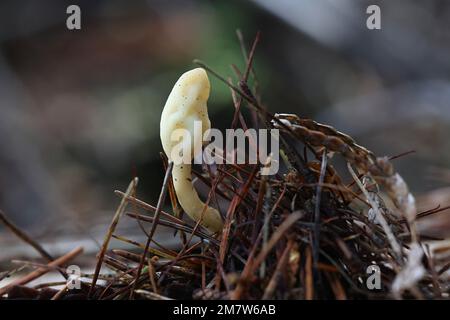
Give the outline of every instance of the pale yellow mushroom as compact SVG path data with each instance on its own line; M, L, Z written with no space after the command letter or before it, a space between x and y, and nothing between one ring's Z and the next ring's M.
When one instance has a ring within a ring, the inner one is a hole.
M160 130L160 136L163 148L170 161L174 161L172 176L175 191L179 202L184 211L195 221L201 220L200 224L207 228L212 232L221 232L223 227L222 219L218 211L201 201L192 183L191 172L191 159L201 151L202 138L205 131L210 129L210 122L207 111L207 101L209 97L210 89L210 84L206 71L201 68L196 68L183 74L175 84L167 100L161 115ZM191 139L184 139L183 143L187 143L190 150L189 163L177 163L173 158L173 153L180 144L179 140L174 139L173 134L178 129L186 129ZM202 130L194 135L194 124L197 120L202 126ZM200 150L194 150L194 140L200 146Z

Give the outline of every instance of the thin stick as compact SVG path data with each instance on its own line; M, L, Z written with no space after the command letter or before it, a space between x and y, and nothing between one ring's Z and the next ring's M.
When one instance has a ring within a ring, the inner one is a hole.
M266 300L271 299L276 288L279 280L281 276L282 275L289 258L289 255L294 243L293 241L289 241L278 262L275 270L267 286L263 295L262 300Z
M245 43L244 38L242 32L238 29L236 32L240 45L243 57L248 65L248 57ZM250 71L254 81L254 87L253 89L255 93L257 98L259 99L259 83L255 72L253 66L251 66ZM256 36L259 42L260 32L261 31L258 31Z
M40 268L28 274L21 278L17 279L6 286L0 289L0 297L6 293L12 288L19 285L24 285L38 278L48 272L52 268L60 266L65 264L83 252L83 247L77 247L68 253L54 260L47 265L47 268Z
M249 254L243 270L240 277L242 279L246 279L251 275L253 264L255 254L256 256L256 252L260 240L263 236L264 231L268 228L269 221L276 210L279 206L281 201L283 198L286 191L286 187L284 187L279 197L273 207L271 211L266 217L263 225L257 237ZM233 291L231 299L240 299L241 296L245 288L243 282L239 282L235 290Z
M50 299L53 300L58 300L64 296L66 294L68 286L68 283L67 283Z
M139 290L141 289L137 290L136 289L136 294L137 293L150 300L174 300L170 298L162 295L144 290Z
M254 41L249 55L247 57L245 46L243 40L242 34L239 30L237 33L238 37L241 42L241 47L246 63L246 67L245 72L240 81L241 84L247 84L249 74L252 69L252 65L255 52L257 44L260 38L260 32L258 31ZM232 89L232 95L234 102L235 108L235 112L232 123L232 129L236 126L238 118L243 126L244 130L246 129L245 121L240 111L242 102L242 97L238 100L235 99L235 93ZM231 80L228 81L231 83Z
M305 285L305 299L308 300L313 300L314 296L313 274L313 267L312 269L313 262L311 250L309 246L305 249L306 253L305 274L305 282L304 287Z
M26 266L24 265L21 266L12 270L7 271L3 272L0 273L0 281L13 275L23 270Z
M200 226L200 223L203 219L204 214L208 205L211 199L212 194L215 190L217 186L218 180L216 180L213 185L213 186L209 192L208 196L206 200L205 205L200 216L200 218L196 223L193 230L190 234L189 237L186 242L178 253L176 257L166 265L170 268L176 264L179 260L183 259L183 255L187 253L196 246L198 245L196 244L189 249L187 247L191 242L195 234ZM162 274L158 282L162 283L165 278L167 274L167 268ZM201 245L201 242L197 243Z
M173 182L170 178L168 188L169 192L169 196L174 214L176 217L181 219L183 215L183 211L179 205L178 204L176 193L174 187ZM160 156L163 162L164 170L167 170L168 164L168 159L164 152L160 152ZM182 230L179 234L181 242L184 244L186 240L186 235ZM176 228L174 231L174 235L175 235L179 232Z
M313 256L315 276L319 286L320 286L321 282L321 278L320 273L318 269L319 256L320 242L320 207L322 191L322 184L323 184L327 166L327 152L324 148L322 159L320 174L318 184L316 190L316 196L314 218L314 237Z
M290 227L299 219L304 215L300 212L294 212L289 215L283 222L274 232L266 245L262 249L258 256L256 257L252 267L253 271L257 268L270 252L275 245L277 244L281 237L285 236Z
M130 292L130 299L133 299L136 288L146 257L148 250L157 226L159 221L160 215L165 198L166 192L173 167L173 162L170 162L167 168L159 198L154 216L154 220L143 252L141 258L135 279L133 283L132 289Z
M138 177L133 178L128 187L125 194L120 203L117 209L106 234L100 251L98 255L98 258L95 270L90 289L88 295L88 299L91 297L94 291L99 274L101 269L102 263L110 241L113 234L116 228L120 218L125 210L128 203L127 197L134 193L135 190L138 183Z
M156 274L152 259L148 259L148 271L149 277L152 287L154 293L158 294L158 290L157 285L155 279Z
M128 195L127 195L121 191L115 189L114 193L124 198L128 201L131 202L141 208L148 211L155 212L157 208L147 203L132 196ZM161 210L160 214L172 221L182 225L186 225L188 224L184 221L162 210Z
M170 221L160 219L159 222L161 225L190 233L194 229L189 226L185 225L181 225ZM154 217L147 216L129 212L126 212L126 215L134 219L137 219L146 222L152 222L154 221ZM215 239L209 235L201 231L197 230L195 233L195 235L212 243L215 245L219 245L219 242Z
M30 237L27 233L23 231L18 227L11 221L10 221L2 210L0 210L0 221L2 221L6 227L10 229L14 234L26 243L33 247L43 258L50 262L54 260L54 258L37 242ZM67 279L67 275L64 273L66 272L61 272L62 275Z
M356 182L358 186L361 190L375 212L378 221L381 225L388 239L391 246L398 258L401 256L401 248L396 239L379 208L375 202L364 187L356 174L352 168L350 163L347 164L349 171L353 178Z
M260 31L258 31L256 35L249 54L246 62L247 64L245 72L243 77L243 81L247 83L248 77L252 69L252 66L255 53L256 47L260 39Z

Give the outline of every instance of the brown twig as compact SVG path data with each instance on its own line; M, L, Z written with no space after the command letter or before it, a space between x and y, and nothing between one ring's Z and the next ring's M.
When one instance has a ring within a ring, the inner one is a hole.
M130 299L133 299L135 291L137 287L138 280L141 274L142 269L145 262L146 256L151 242L157 227L160 217L160 215L165 198L167 189L173 166L173 162L170 162L165 174L163 184L158 201L154 217L154 221L151 228L144 250L141 257L141 260L138 267L137 272L132 288L130 292Z
M19 285L23 285L28 283L38 278L48 272L52 268L64 265L70 261L83 252L83 247L77 247L68 253L48 263L48 268L41 268L37 269L26 275L13 281L9 284L2 288L0 288L0 297L6 293L12 288Z
M18 227L11 221L10 221L2 210L0 210L0 221L14 233L15 235L35 249L45 260L50 261L54 260L54 258L36 241L29 236L26 232L22 230ZM67 275L64 270L59 270L60 274L67 279Z
M88 298L90 298L94 292L96 284L101 268L104 256L108 248L109 243L112 236L122 215L126 208L128 201L127 197L134 193L138 182L138 177L134 177L130 183L126 191L125 195L122 199L114 215L107 232L104 239L102 246L98 255L98 257L91 286L88 294Z

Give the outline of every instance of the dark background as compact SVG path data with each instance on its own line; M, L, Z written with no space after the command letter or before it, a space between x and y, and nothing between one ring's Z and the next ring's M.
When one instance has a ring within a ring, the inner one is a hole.
M160 158L159 123L160 113L171 88L181 73L195 67L191 61L197 57L223 75L234 76L230 64L243 68L244 64L236 34L238 28L242 31L249 46L257 31L261 30L261 41L256 53L255 64L264 104L273 112L291 112L329 124L351 135L378 155L394 155L413 150L417 152L394 162L419 199L419 207L425 209L450 203L450 139L450 2L442 0L353 1L349 0L211 1L121 1L3 0L0 4L0 207L17 223L39 239L63 236L74 241L102 235L118 203L114 189L124 189L135 174L141 178L137 196L155 205L163 175ZM229 89L211 77L212 92L209 102L209 114L214 127L224 128L231 123L233 108ZM70 31L66 28L66 7L75 3L81 7L82 30ZM366 9L371 3L381 6L381 30L368 30ZM0 260L5 258L15 241L0 227Z

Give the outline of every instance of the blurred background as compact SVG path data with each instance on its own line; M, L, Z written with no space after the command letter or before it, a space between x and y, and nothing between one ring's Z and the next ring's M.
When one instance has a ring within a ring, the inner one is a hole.
M192 60L198 58L223 75L234 76L230 64L245 67L236 33L237 28L241 30L249 47L257 31L261 30L261 40L256 52L255 65L264 104L273 112L290 112L335 126L378 154L392 156L413 150L417 151L394 161L418 198L421 211L450 204L450 3L444 0L400 0L394 1L334 0L171 1L117 0L75 1L53 0L2 0L0 4L0 207L12 220L25 229L54 253L75 242L81 242L95 251L119 201L112 191L125 189L133 175L139 177L138 197L155 205L164 173L160 158L159 124L160 114L172 86L182 72L194 67ZM233 107L229 89L211 77L212 93L209 102L209 113L214 127L224 128L232 122ZM0 225L0 261L9 259L26 249ZM366 8L373 3L381 7L381 30L368 30ZM421 226L441 236L449 235L444 212ZM72 3L81 7L81 30L68 30L66 9ZM137 227L131 224L122 232L133 232Z

